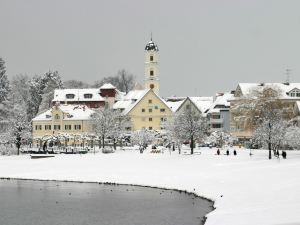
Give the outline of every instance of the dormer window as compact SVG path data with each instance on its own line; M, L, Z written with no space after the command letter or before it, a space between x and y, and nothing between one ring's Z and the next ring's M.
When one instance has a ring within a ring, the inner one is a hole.
M84 98L87 99L91 99L93 96L94 95L87 93L89 94L84 94Z
M73 94L66 94L66 98L69 99L74 99L75 97L75 95Z
M296 88L294 89L287 94L291 97L300 97L300 90Z
M56 120L59 120L60 118L59 114L56 114L55 117Z

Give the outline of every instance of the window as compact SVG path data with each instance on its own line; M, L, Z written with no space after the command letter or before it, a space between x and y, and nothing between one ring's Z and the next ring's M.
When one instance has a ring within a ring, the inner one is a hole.
M149 130L152 130L154 128L150 127L149 126Z
M45 130L51 130L51 125L45 125Z
M154 84L150 84L150 88L153 89L154 89Z
M162 108L161 107L160 112L165 112L165 110L166 109Z
M71 125L65 125L65 130L71 130Z
M90 99L94 96L91 94L84 94L84 98L89 99Z
M66 98L69 99L74 99L75 97L75 95L73 94L66 94Z
M223 126L220 124L212 124L212 128L221 128Z
M154 71L152 70L150 70L150 76L154 76Z
M60 118L59 114L56 114L55 117L56 120L60 119Z
M190 105L186 105L185 107L186 109L190 109Z
M296 88L294 89L291 91L290 91L288 95L292 97L300 97L300 90Z
M149 113L153 112L152 111L151 107L149 110Z
M142 112L145 112L145 109L143 107Z
M54 130L60 130L60 125L54 125Z
M149 119L149 122L153 121L152 120L151 116Z
M158 109L158 106L155 106L155 109Z
M150 56L150 61L152 62L154 59L153 55Z
M212 119L220 119L221 118L220 115L212 115Z
M81 125L74 125L74 129L77 130L81 130Z
M148 101L149 104L152 104L152 100L150 98Z
M35 128L35 130L42 130L42 125L36 125Z

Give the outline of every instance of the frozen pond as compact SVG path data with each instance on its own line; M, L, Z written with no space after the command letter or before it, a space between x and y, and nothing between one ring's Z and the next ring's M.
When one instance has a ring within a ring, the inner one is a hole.
M10 180L0 180L0 224L13 225L30 225L34 224L43 225L147 225L199 225L205 215L212 210L212 202L187 194L174 191L132 186L116 185L107 185L91 183L75 183L65 182Z

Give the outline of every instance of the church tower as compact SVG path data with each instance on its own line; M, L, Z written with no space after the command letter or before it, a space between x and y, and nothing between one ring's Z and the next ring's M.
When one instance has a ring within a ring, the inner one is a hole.
M156 46L152 40L152 35L151 38L150 42L146 45L145 50L145 89L153 89L154 92L158 95L159 95L159 80L158 61L158 52L159 50L157 44Z

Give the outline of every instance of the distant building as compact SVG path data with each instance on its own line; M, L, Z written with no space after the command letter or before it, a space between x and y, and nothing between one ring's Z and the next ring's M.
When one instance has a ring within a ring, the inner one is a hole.
M222 132L230 133L230 101L233 97L233 93L217 93L213 103L209 109L207 113L207 116L209 120L210 126L210 130L213 131L224 131Z
M80 104L81 105L85 105L89 107L90 108L98 108L103 107L107 103L112 107L113 104L117 101L123 97L124 93L120 92L116 87L109 83L103 85L99 88L79 89L56 89L54 93L54 98L52 102L54 106L57 102L58 103L66 105L69 104L76 105Z
M124 99L114 104L113 108L121 110L125 114L123 115L128 115L131 119L131 123L132 125L131 130L139 130L143 129L154 130L160 130L164 129L163 124L166 121L172 116L172 110L168 106L165 101L156 94L152 88L147 90L134 90L129 92L124 98Z
M80 135L92 132L92 126L91 115L95 112L84 105L56 105L47 111L35 117L32 121L32 135L34 143L38 143L43 140L47 140L47 136L62 135L66 134L73 135ZM73 139L67 139L62 141L63 143L70 144L79 144Z
M239 83L236 89L233 98L229 101L231 102L230 117L230 129L232 134L240 140L247 140L251 139L254 131L252 126L247 126L248 120L247 116L242 115L239 111L235 110L240 108L240 104L243 102L243 98L251 98L253 95L253 91L260 90L264 90L265 88L276 89L279 93L279 98L284 106L281 110L285 112L285 114L293 114L295 107L296 102L300 100L300 83Z

